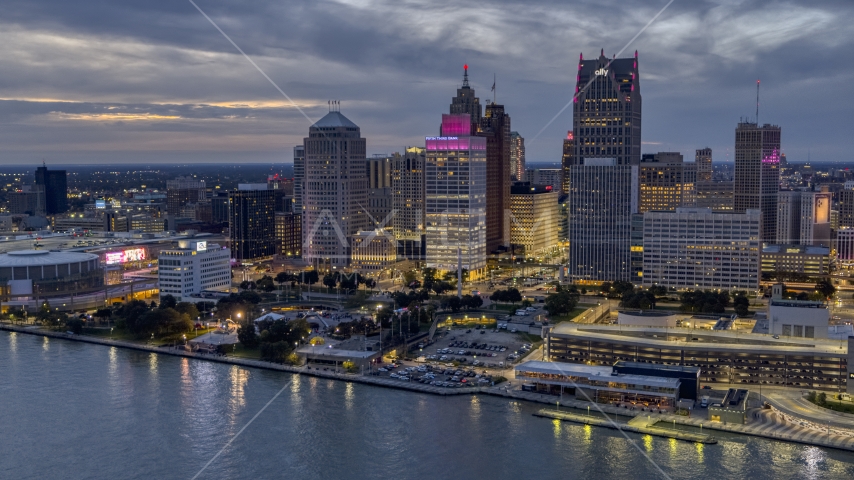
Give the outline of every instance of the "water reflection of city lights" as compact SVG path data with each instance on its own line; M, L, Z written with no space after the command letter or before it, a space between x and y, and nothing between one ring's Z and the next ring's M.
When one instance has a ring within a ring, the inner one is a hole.
M230 394L230 398L229 402L232 409L241 408L245 406L245 387L248 382L250 372L237 366L232 366L229 373L231 383Z
M804 463L805 461L803 478L821 478L823 470L822 466L824 465L826 458L825 452L821 449L817 447L807 447L803 453Z
M653 445L653 440L652 436L648 435L644 435L643 439L644 445L647 451L652 451Z
M561 429L561 421L557 419L553 419L552 424L553 422L553 432L556 439L560 439Z
M158 365L158 355L153 352L149 354L149 370L152 374L156 374L157 373Z
M704 459L704 444L700 443L696 443L695 445L697 453L697 463L703 463Z
M345 406L348 410L352 409L355 396L354 389L354 383L348 382L345 387Z
M585 424L583 428L584 435L583 440L586 445L590 445L592 442L592 433L593 429L591 425L587 424Z
M44 351L49 351L49 338L47 337L43 337L43 341L42 346Z
M12 331L9 335L9 340L10 352L14 354L15 353L17 353L17 333Z
M109 371L112 375L116 372L117 366L117 353L118 351L116 347L111 347L108 351L109 367Z

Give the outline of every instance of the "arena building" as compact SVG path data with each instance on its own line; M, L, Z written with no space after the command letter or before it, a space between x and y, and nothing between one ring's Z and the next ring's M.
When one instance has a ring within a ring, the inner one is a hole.
M105 287L104 270L98 255L80 252L67 252L43 250L21 250L0 254L0 302L3 310L13 307L33 310L47 303L53 308L59 310L72 310L103 307L113 301L124 301L130 296L149 290L156 289L156 281L149 285L138 285L131 283L109 288Z

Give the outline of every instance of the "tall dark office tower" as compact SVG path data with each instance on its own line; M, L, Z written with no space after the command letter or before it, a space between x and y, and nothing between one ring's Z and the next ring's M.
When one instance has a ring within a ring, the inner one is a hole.
M193 177L186 176L167 181L167 213L171 215L180 215L183 208L188 204L194 204L206 199L206 188L204 180L199 180Z
M305 150L303 145L298 145L293 148L294 168L294 199L293 212L297 214L303 214L303 197L305 173Z
M476 97L474 89L470 88L467 71L468 66L464 64L464 77L462 87L457 90L457 96L452 98L452 102L450 106L450 114L469 114L473 125L472 133L474 132L481 119L482 111L478 96Z
M487 252L492 252L503 246L509 246L510 240L510 187L511 183L510 170L510 117L505 113L503 105L491 103L486 106L486 113L481 119L477 135L486 138L487 144L487 179L486 218Z
M503 246L509 246L510 238L510 187L511 181L510 168L511 130L510 117L506 113L503 105L493 103L487 104L485 115L482 115L480 101L469 84L467 68L465 64L462 88L457 89L457 96L453 98L450 107L450 115L469 114L471 121L471 131L473 135L486 138L487 142L487 175L486 220L487 252L492 252Z
M744 213L748 209L759 209L761 213L761 241L774 244L777 234L778 197L780 178L780 158L781 130L779 126L767 124L760 127L756 123L742 122L737 125L735 136L735 162L733 207L734 213Z
M525 165L525 149L524 138L517 132L511 132L510 169L512 181L523 181L526 168Z
M49 170L44 166L38 167L35 173L35 184L43 186L45 201L43 202L45 214L52 215L64 213L68 210L67 193L67 179L65 170Z
M697 181L711 181L713 176L712 159L712 149L707 147L702 149L697 149L695 155L695 162L697 173Z
M259 184L239 184L236 191L229 192L229 236L231 252L234 258L240 260L248 260L272 257L277 251L277 245L275 223L275 198L274 191L269 189L266 183Z
M349 266L351 236L367 228L368 180L366 174L366 139L361 137L360 128L334 108L309 129L309 136L304 139L305 153L305 175L303 185L303 258L318 270L329 270L333 267L342 268Z
M408 147L403 155L397 153L392 156L392 178L394 215L392 221L393 234L398 244L398 257L414 260L423 260L425 256L425 165L426 157L424 148L416 147Z
M642 106L640 90L637 51L633 58L607 59L602 51L597 59L585 60L582 55L579 60L573 109L573 130L569 132L565 141L562 161L565 179L571 165L583 165L586 158L615 158L615 165L639 165L641 154L641 110ZM564 179L564 189L567 194L569 187Z
M632 278L631 245L632 214L638 212L638 167L640 160L641 109L637 51L632 59L607 59L602 52L597 60L579 60L572 132L568 132L564 142L563 169L563 187L567 193L569 255L568 274L573 281L596 283L615 280L638 281Z

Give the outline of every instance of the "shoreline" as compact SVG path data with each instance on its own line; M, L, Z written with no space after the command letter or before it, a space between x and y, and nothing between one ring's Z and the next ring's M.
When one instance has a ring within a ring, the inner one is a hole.
M521 400L548 405L553 405L559 400L552 396L518 390L510 390L503 386L485 387L472 387L464 389L451 389L378 377L352 374L343 374L315 369L309 370L305 367L296 367L263 361L195 353L176 349L137 344L131 342L42 330L40 327L27 327L1 323L0 330L4 331L127 349L261 369L270 370L375 386L443 396L482 394L516 400ZM696 418L670 414L653 414L659 421L708 430L713 430L755 436L768 439L836 449L854 452L854 435L847 437L840 435L834 435L815 430L796 433L776 431L767 425L732 424L716 423ZM568 399L564 399L559 401L562 406L583 410L590 407L591 403ZM624 416L629 412L610 405L597 405L606 414Z

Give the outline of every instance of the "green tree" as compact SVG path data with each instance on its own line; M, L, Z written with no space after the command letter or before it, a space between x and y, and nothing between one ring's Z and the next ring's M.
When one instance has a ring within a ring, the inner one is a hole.
M447 310L450 310L455 313L459 312L463 306L462 301L459 297L455 296L450 296L444 298L441 303L442 307Z
M743 292L738 292L733 298L733 306L735 311L737 315L742 316L747 316L749 313L749 300L746 295L743 294Z
M329 288L334 288L337 284L336 278L332 275L331 274L327 274L325 275L324 275L322 283Z
M571 312L577 305L578 299L579 297L577 293L572 293L568 291L561 291L552 294L546 297L544 308L551 316L565 315Z
M84 323L81 319L77 318L70 318L65 321L66 328L75 334L81 334L83 330Z
M316 270L312 269L312 270L305 271L300 274L300 283L309 285L313 285L317 283L320 279L319 274Z
M836 287L827 279L822 279L817 282L815 286L815 290L821 294L824 299L828 299L833 296L836 292Z
M173 296L168 294L160 297L160 308L174 308L177 304L177 299Z
M273 279L269 275L265 275L256 282L256 288L265 292L270 292L275 290L275 285Z
M183 315L187 315L194 323L200 315L199 310L195 304L188 302L179 302L174 307L176 311Z
M239 325L237 332L239 342L246 348L253 348L257 346L259 342L258 336L256 333L254 322L246 320Z

